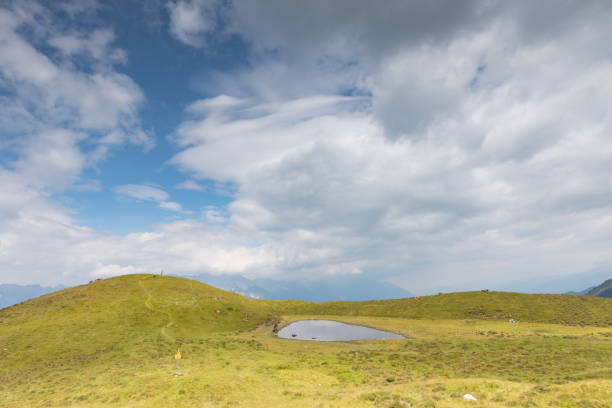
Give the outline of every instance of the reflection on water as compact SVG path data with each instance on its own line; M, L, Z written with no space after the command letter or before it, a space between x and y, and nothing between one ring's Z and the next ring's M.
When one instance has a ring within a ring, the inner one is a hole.
M282 329L278 333L278 337L286 339L322 341L342 341L361 340L384 339L396 339L405 337L398 334L390 332L378 330L362 326L347 324L334 321L324 320L302 320L290 324Z

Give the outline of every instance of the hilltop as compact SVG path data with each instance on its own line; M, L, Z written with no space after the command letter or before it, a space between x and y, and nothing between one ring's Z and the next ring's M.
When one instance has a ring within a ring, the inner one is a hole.
M524 397L536 383L547 385L542 398L556 398L580 385L589 398L608 402L612 369L612 299L565 295L530 295L500 292L469 292L382 301L309 303L301 301L254 300L188 279L150 275L127 275L62 290L0 310L0 407L69 406L98 407L201 406L317 406L397 406L402 401L425 404L440 398L430 392L436 387L452 407L463 387L479 390L481 398L488 398L489 406L515 401L515 396L501 397L496 392L510 389ZM271 332L273 322L288 322L305 316L309 318L329 318L400 332L408 338L400 341L320 344L277 339ZM183 351L182 377L171 377L175 369L172 358L178 347Z

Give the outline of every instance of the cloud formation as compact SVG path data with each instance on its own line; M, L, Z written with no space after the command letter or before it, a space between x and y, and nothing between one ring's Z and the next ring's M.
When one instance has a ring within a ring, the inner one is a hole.
M228 26L242 35L261 53L275 49L278 65L296 68L290 76L275 76L263 86L273 92L257 92L262 78L258 67L241 77L260 99L241 106L217 104L215 99L193 103L220 107L213 111L199 110L202 120L188 120L179 126L171 139L183 149L172 162L195 176L236 182L240 185L235 201L229 206L231 224L263 234L283 255L283 270L328 273L353 271L381 274L413 288L424 274L446 282L493 280L500 276L526 277L532 274L565 274L612 262L600 242L611 242L603 227L610 221L610 111L605 101L612 93L605 78L612 74L606 21L611 9L596 1L586 5L570 2L556 10L555 24L543 24L552 5L507 5L501 2L474 2L468 7L451 2L431 4L398 2L390 4L391 13L367 4L345 7L338 3L321 7L282 2L255 7L246 2L235 2ZM357 89L359 94L370 95L369 103L348 105L333 97L305 92L307 96L295 98L283 91L308 78L322 76L332 60L336 66L347 64L354 82L348 84L328 75L319 90ZM394 18L416 24L392 24Z
M153 146L153 139L141 129L138 110L144 99L142 91L129 77L113 69L123 52L111 46L113 35L111 30L94 31L91 35L69 31L57 21L50 10L34 2L6 2L6 6L0 7L0 85L1 89L0 140L0 179L0 262L3 272L2 281L44 282L68 280L82 265L63 269L80 249L84 258L93 256L80 241L82 237L95 236L95 232L77 225L72 218L72 211L57 197L72 188L82 189L85 184L79 183L85 169L105 159L110 148L131 142L146 149ZM83 51L92 59L85 69L79 68L72 58ZM83 11L70 9L77 14Z
M58 30L47 16L39 27L16 8L1 10L0 81L15 97L0 97L0 128L12 137L0 146L15 157L0 169L4 195L0 196L0 265L11 274L7 281L23 275L35 283L55 283L92 277L164 269L180 274L214 273L303 278L321 275L361 274L390 280L412 291L433 290L443 284L455 288L467 288L523 278L569 274L612 264L612 126L609 102L612 96L611 8L604 2L540 2L536 4L481 1L390 2L383 8L371 2L211 2L179 0L167 3L170 34L193 52L207 53L208 37L239 36L248 47L251 67L210 76L209 96L187 104L184 119L167 139L177 151L167 162L189 180L176 184L177 189L200 190L204 180L234 186L229 206L202 204L199 219L160 223L149 232L120 235L103 234L79 225L53 195L75 186L89 160L103 160L109 148L131 142L148 149L153 141L141 129L138 111L145 95L132 79L112 68L129 60L129 55L114 48L112 29L85 31ZM114 192L177 212L182 209L161 186L129 184L116 187ZM71 60L81 57L104 69L83 72ZM51 35L26 39L19 30L22 24ZM40 50L45 38L58 55L51 58ZM38 257L26 256L35 247Z
M166 6L168 8L170 20L170 31L175 38L185 44L194 47L201 47L205 45L205 37L207 32L214 30L216 23L215 8L216 2L213 0L180 0L176 1L169 1Z
M201 191L203 191L205 188L194 180L186 180L176 185L175 188L182 190Z
M143 184L141 185L127 184L129 185L121 185L114 188L114 192L120 195L142 201L151 201L157 203L160 208L172 211L181 211L182 207L179 203L168 201L169 195L163 190L156 186Z

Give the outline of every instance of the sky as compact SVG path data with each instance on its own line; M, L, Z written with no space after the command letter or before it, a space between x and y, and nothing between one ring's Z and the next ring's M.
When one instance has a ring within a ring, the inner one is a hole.
M612 270L612 24L612 5L607 1L458 1L266 0L167 0L0 1L0 283L67 285L128 273L212 274L293 280L349 275L380 279L414 292L448 288L463 289L572 276L594 270Z

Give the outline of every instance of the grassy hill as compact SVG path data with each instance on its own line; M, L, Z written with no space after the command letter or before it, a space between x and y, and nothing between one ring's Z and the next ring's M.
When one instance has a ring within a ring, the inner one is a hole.
M612 298L612 279L608 279L608 280L590 290L586 293L589 296L594 296L601 297Z
M581 325L612 326L612 303L605 300L582 296L547 294L527 294L507 292L479 292L454 293L402 299L358 302L301 303L284 301L272 306L274 312L283 314L328 314L354 316L367 316L440 319L462 319L469 318L499 320L513 319L528 322L555 323L569 325Z
M462 393L472 393L480 399L471 406L609 406L612 401L612 299L565 295L531 295L496 292L469 292L385 301L310 303L298 301L269 301L250 299L187 279L146 275L128 275L67 289L0 310L0 406L5 407L205 407L234 406L350 407L463 406ZM290 322L304 317L336 319L403 333L406 340L329 343L304 342L278 339L270 332L273 321ZM183 353L179 377L171 376L176 370L172 356L179 347ZM509 317L519 321L515 325L508 322Z

